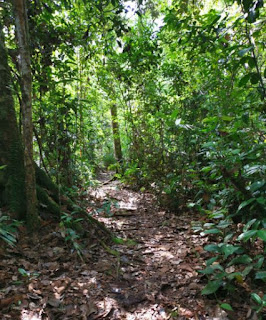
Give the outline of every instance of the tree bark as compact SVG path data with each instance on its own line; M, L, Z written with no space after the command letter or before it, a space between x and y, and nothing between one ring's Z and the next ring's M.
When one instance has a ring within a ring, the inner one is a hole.
M24 219L26 214L25 191L25 180L22 143L18 128L11 88L11 74L8 65L8 61L1 24L0 22L0 166L6 166L4 169L0 170L0 203L8 205L9 209L16 219Z
M123 158L122 153L121 143L120 136L119 125L117 115L117 105L115 104L114 103L111 107L111 112L112 124L113 134L114 146L115 156L118 162L121 163L122 163Z
M21 79L22 110L22 124L23 130L24 152L25 182L27 216L27 219L26 217L28 228L33 231L37 227L38 223L37 204L35 170L33 158L33 134L32 111L32 83L31 66L30 55L29 38L26 7L26 0L13 0L15 18L16 34L19 50L19 64Z
M11 87L11 75L8 63L8 58L5 46L1 22L0 24L0 207L7 206L13 218L26 220L31 223L32 221L32 216L29 218L26 206L25 177L23 156L23 146L18 127ZM84 216L89 222L100 238L105 237L111 238L112 234L104 225L92 217L84 210L78 206L67 196L61 195L61 200L58 186L53 183L49 176L34 163L33 163L36 174L36 181L33 182L34 187L38 194L38 201L40 208L49 212L56 220L60 219L61 212L60 203L67 207L70 212L75 211ZM35 214L34 222L39 220L36 208ZM30 227L34 226L37 229L36 225L30 224Z

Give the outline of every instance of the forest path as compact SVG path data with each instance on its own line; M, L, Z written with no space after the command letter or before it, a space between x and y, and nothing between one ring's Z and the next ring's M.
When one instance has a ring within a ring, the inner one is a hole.
M106 315L106 319L214 319L227 319L225 312L210 303L206 304L207 299L203 298L200 293L204 286L200 281L201 277L198 272L203 266L205 255L203 247L207 242L207 238L194 234L191 228L192 213L186 212L177 214L168 213L157 205L155 197L150 193L136 192L126 188L118 181L102 174L99 179L101 183L99 187L90 191L90 198L99 203L101 208L94 216L111 229L117 238L115 242L120 242L119 239L124 239L124 244L116 243L109 248L119 255L105 254L93 268L104 273L106 278L102 283L106 295L103 306L109 305L110 312ZM193 214L193 219L199 218Z
M201 296L200 292L204 285L201 281L201 275L197 272L202 267L205 254L203 247L208 239L192 232L191 227L192 215L186 212L175 215L159 208L153 195L149 193L135 192L126 188L118 181L110 179L109 174L102 174L99 178L99 187L89 190L83 202L87 207L87 211L111 229L115 236L114 241L108 246L86 238L76 240L83 245L83 261L79 258L73 246L65 242L62 227L55 223L43 225L34 240L22 231L17 246L1 253L0 268L0 320L10 319L35 320L73 319L90 320L102 319L151 320L177 319L214 320L224 320L228 319L223 311L216 307L216 303ZM193 213L193 219L198 219Z

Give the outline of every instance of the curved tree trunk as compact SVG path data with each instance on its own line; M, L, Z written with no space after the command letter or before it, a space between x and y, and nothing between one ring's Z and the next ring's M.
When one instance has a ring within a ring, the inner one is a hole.
M22 219L26 217L25 186L25 179L23 157L23 151L22 144L17 124L11 88L11 76L8 64L8 60L4 42L4 38L2 30L2 26L0 23L0 106L0 166L6 166L4 169L0 170L0 203L7 204L10 210L14 215L15 218Z

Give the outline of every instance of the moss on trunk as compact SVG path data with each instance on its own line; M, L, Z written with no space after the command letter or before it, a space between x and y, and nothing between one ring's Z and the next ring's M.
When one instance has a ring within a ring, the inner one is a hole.
M25 186L25 175L23 159L23 151L21 139L18 128L11 89L11 79L7 56L2 29L2 25L0 23L0 93L1 91L0 100L0 166L5 165L7 166L2 170L2 190L1 202L9 207L11 212L15 213L15 217L21 219L26 217Z

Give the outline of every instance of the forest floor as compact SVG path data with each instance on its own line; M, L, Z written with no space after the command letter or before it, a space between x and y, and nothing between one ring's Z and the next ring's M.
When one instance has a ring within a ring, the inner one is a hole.
M82 260L65 240L60 225L53 223L43 223L38 234L33 238L26 235L25 231L21 230L17 246L0 252L0 320L13 319L31 320L76 319L88 320L105 319L147 319L169 319L222 320L233 319L237 320L246 319L248 307L240 296L236 297L233 305L237 313L228 314L220 309L217 301L201 295L201 291L207 281L199 271L204 265L204 260L209 257L202 247L210 241L206 235L195 234L191 228L191 221L202 217L186 212L176 214L167 212L159 207L154 196L149 193L135 192L126 188L118 181L110 180L110 176L103 174L99 177L99 187L86 191L86 199L82 202L87 204L87 211L111 229L115 236L113 243L107 245L101 244L94 239L76 239L80 244L84 244ZM231 303L229 300L221 302Z

